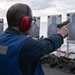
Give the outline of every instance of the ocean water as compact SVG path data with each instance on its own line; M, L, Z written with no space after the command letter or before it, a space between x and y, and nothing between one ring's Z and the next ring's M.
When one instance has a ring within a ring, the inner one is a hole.
M66 52L66 55L65 55L65 53L61 53L59 52L59 56L67 56L67 49L69 52L74 52L75 53L75 44L71 42L71 43L69 42L69 45L67 44L67 39L64 39L64 44L59 48L60 49L60 51L63 51ZM43 35L44 37L47 37L47 30L48 28L47 28L47 22L41 22L41 25L40 25L40 38ZM69 55L69 58L75 59L75 54L71 54ZM9 27L7 26L7 23L4 24L4 32L6 28ZM58 55L56 50L55 52L53 52L55 55ZM68 46L68 47L67 47Z

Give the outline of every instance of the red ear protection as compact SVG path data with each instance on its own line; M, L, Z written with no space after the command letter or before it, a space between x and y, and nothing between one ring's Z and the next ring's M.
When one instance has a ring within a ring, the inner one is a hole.
M19 27L20 31L24 32L22 31L28 31L30 27L30 22L31 24L30 17L28 16L23 16L21 20L20 21L20 26Z

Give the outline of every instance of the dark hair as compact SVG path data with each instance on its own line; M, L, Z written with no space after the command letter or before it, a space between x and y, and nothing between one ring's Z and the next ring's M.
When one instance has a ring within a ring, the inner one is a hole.
M30 16L31 19L32 17L32 12L29 6L25 4L19 3L12 5L8 10L6 15L8 26L9 27L19 26L20 21L23 16Z

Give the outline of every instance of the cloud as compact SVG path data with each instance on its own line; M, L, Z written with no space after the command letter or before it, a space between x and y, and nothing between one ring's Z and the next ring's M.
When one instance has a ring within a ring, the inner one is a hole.
M65 13L71 12L75 12L75 0L55 0L56 8L58 11Z
M36 0L38 1L33 0L32 2L31 0L31 5L33 9L38 10L42 10L47 8L55 6L54 5L52 2L55 0Z
M0 0L2 2L22 2L23 1L24 2L26 0L2 0L4 1Z
M5 17L6 11L6 10L0 8L0 17Z

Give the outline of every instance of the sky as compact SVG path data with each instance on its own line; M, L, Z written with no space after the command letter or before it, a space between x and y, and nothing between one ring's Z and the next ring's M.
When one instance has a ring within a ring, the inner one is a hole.
M4 22L6 22L6 18L4 17L6 17L6 13L9 7L14 4L17 3L24 3L30 6L32 10L34 16L40 16L41 17L41 21L43 22L47 22L47 16L49 15L53 15L62 14L64 19L65 17L65 15L66 13L75 12L75 0L0 0L0 18L4 18Z

